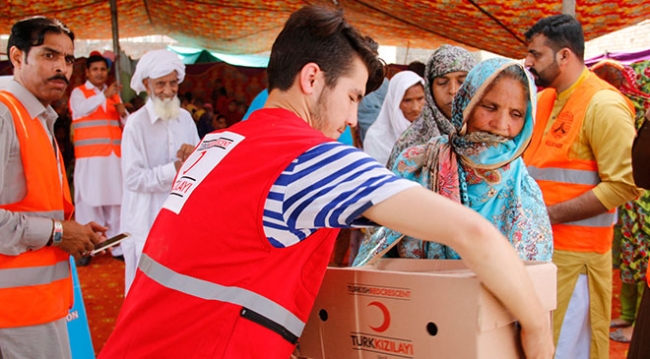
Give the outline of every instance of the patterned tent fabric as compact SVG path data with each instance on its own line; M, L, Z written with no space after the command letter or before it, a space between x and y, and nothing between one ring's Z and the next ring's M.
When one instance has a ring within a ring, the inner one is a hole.
M443 43L459 44L471 48L482 49L513 58L522 58L525 54L524 32L540 18L561 12L562 0L316 0L312 1L290 0L285 1L243 0L218 1L212 0L117 0L120 37L124 38L158 34L170 36L184 45L208 49L224 53L247 54L268 51L287 18L292 12L308 4L323 4L344 8L346 18L365 34L369 35L382 45L432 49ZM12 23L23 17L37 15L55 16L65 22L80 39L111 39L111 22L109 0L53 0L45 1L23 0L4 0L0 13L0 34L9 34ZM576 16L582 23L588 40L643 21L650 12L650 0L576 0Z

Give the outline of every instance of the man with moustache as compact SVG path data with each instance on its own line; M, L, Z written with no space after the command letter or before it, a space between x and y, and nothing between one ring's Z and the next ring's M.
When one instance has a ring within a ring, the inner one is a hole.
M61 98L68 84L74 64L74 34L58 20L42 17L35 17L19 21L13 25L7 46L7 53L14 70L14 78L0 94L0 358L71 358L66 319L73 297L73 288L69 263L70 254L78 259L92 249L103 237L99 234L107 229L92 222L84 226L70 219L73 211L68 185L62 159L55 140L53 126L58 116L50 105Z
M69 102L72 115L72 125L74 132L75 163L74 180L76 219L82 222L94 221L107 227L107 236L111 237L119 233L120 207L122 199L122 179L120 159L121 155L120 145L122 134L122 127L127 114L118 93L121 88L116 82L107 87L109 67L107 60L96 51L91 53L86 62L86 82L72 91ZM111 250L112 256L121 257L122 251L119 246Z
M199 141L196 126L189 112L181 108L177 95L179 84L183 81L185 74L185 66L176 54L166 50L155 50L147 53L139 60L130 84L132 89L137 93L146 91L149 97L144 107L129 116L122 137L122 155L123 197L121 211L121 231L131 233L132 237L121 244L125 261L125 294L129 291L147 236L155 218L172 188L172 183L180 167Z
M524 156L530 173L540 185L553 227L554 249L553 262L558 266L558 304L553 316L556 358L607 358L609 354L609 328L611 316L612 268L611 246L617 207L641 194L634 184L631 166L631 146L635 135L633 106L614 88L589 71L584 64L584 37L581 24L570 15L555 15L541 20L525 34L528 44L526 63L539 86L547 88L539 94L536 122L532 141Z
M207 135L182 166L172 189L150 232L132 288L125 299L113 333L101 351L100 358L200 357L205 358L288 358L293 351L318 293L339 228L380 223L421 238L446 242L458 250L468 264L522 324L522 342L528 358L550 358L552 353L550 321L540 304L524 268L507 240L477 213L395 175L360 150L335 141L347 127L356 125L357 107L364 94L379 85L384 75L384 65L367 45L362 36L343 18L341 10L306 6L291 15L273 45L268 68L269 96L264 108L254 112L248 120Z

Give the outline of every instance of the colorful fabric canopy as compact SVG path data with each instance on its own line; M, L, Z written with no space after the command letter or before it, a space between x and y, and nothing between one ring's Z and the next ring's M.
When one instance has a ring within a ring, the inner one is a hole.
M561 0L320 0L312 1L290 0L285 1L245 0L216 1L212 0L117 0L118 8L119 35L123 38L157 34L170 36L186 46L202 48L223 53L248 54L268 51L287 18L292 12L307 4L322 3L343 8L347 18L365 34L369 35L382 45L432 49L443 43L460 44L466 47L482 49L508 57L519 58L525 56L524 32L540 18L561 12ZM45 1L23 0L5 0L0 12L0 34L8 34L13 22L20 18L35 15L55 16L65 22L80 39L110 39L112 35L109 1L87 0L51 0ZM638 0L576 0L576 13L584 28L588 40L642 21L650 12L650 1Z

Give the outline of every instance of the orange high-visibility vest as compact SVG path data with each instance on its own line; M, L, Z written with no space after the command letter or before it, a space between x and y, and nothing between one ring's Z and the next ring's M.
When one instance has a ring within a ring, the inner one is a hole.
M46 246L40 249L28 251L16 256L0 255L0 328L6 328L36 325L51 322L66 316L73 300L73 291L69 263L69 254L55 246ZM53 145L44 128L37 119L32 119L22 104L11 93L0 91L0 101L10 109L14 123L19 144L26 182L26 197L15 203L0 205L0 208L30 216L61 219L71 216L73 209L68 185L60 153L56 154ZM59 169L62 176L62 182L59 178Z
M523 157L529 172L541 188L545 203L549 206L575 198L593 189L601 182L596 161L579 159L570 157L571 148L581 131L587 106L597 92L608 89L617 91L614 87L590 72L581 84L577 87L560 112L550 128L546 130L556 97L556 92L553 88L542 91L537 103L536 122L531 142ZM554 248L571 251L604 253L611 249L613 234L613 226L616 220L616 209L587 219L553 225ZM622 95L625 99L633 115L635 111L631 102Z
M75 155L76 158L95 157L109 156L113 151L119 157L121 157L121 141L122 131L120 125L120 116L115 105L121 103L118 94L106 99L105 110L100 106L90 115L73 120ZM85 85L78 87L87 99L96 95L94 89L87 89Z

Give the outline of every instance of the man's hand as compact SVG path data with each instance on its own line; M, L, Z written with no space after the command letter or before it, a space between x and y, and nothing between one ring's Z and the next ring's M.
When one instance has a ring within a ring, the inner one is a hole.
M75 221L70 220L68 221L62 221L63 231L63 236L61 242L58 246L60 248L71 255L77 260L93 250L95 244L105 240L104 232L108 229L94 222L91 222L85 225L82 225Z
M121 85L117 85L117 82L114 82L106 88L103 92L105 97L108 98L109 98L115 95L120 91L121 91L122 87Z
M123 103L118 103L114 105L121 118L125 118L128 114Z
M183 144L181 146L177 152L177 158L182 162L183 162L191 155L195 148L195 146L188 144Z

